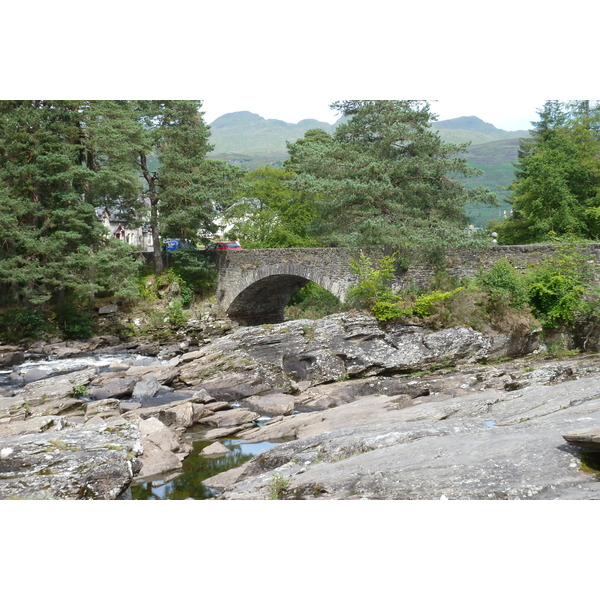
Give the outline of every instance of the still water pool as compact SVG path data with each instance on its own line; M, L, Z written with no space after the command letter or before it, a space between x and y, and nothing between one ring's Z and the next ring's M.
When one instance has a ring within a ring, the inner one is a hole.
M220 440L231 451L227 454L214 457L206 457L201 455L202 449L215 442L203 440L192 442L194 449L184 460L182 473L171 481L157 480L140 483L131 486L133 500L160 500L209 499L218 496L217 491L204 485L202 481L219 473L241 465L252 458L278 445L270 442L248 443L238 439Z

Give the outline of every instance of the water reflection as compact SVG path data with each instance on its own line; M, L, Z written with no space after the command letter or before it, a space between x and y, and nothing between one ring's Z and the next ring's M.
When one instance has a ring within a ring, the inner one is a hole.
M202 449L215 442L203 440L193 442L194 451L184 459L182 473L174 480L167 482L163 480L155 480L151 482L144 482L131 487L133 500L181 500L190 498L199 500L212 498L218 495L217 491L204 485L202 481L212 476L241 465L253 457L277 445L276 443L267 442L253 443L244 443L243 440L231 439L229 440L219 440L230 450L227 454L214 457L205 457L200 454Z

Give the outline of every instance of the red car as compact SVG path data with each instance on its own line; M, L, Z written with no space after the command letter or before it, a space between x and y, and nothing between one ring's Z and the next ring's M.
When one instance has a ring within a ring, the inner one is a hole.
M226 241L216 242L211 244L206 247L206 250L242 250L241 245L236 242Z

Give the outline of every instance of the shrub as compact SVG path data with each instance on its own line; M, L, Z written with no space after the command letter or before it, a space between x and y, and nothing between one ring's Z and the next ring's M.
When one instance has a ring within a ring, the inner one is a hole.
M423 317L431 315L436 305L451 298L465 288L460 287L452 291L446 292L437 291L430 294L420 296L414 301L413 312L416 316Z
M528 293L527 286L524 279L506 259L499 260L486 272L481 271L477 276L477 281L482 288L488 293L489 300L493 303L501 303L516 308L524 307L528 300Z
M401 304L400 302L381 301L375 303L372 308L373 313L379 321L388 321L402 319L411 316L413 313L411 308Z
M173 301L168 307L166 311L170 324L177 327L182 325L186 323L187 319L183 310L182 301Z
M546 328L554 328L564 325L571 325L581 314L585 313L586 302L585 295L590 292L593 279L593 272L585 256L578 252L576 246L567 243L557 249L556 255L552 257L544 264L531 270L527 277L529 302L535 314Z
M294 294L285 310L286 319L298 319L302 318L317 319L343 310L343 305L338 298L314 282L309 282Z
M389 321L414 316L421 318L429 316L436 310L438 304L450 299L463 289L462 287L449 292L436 291L429 294L425 294L418 297L412 301L404 300L399 296L395 297L396 301L385 300L377 302L373 305L372 310L377 319L381 321Z
M29 339L35 338L48 328L48 322L42 313L37 310L25 308L10 308L3 310L0 314L0 338L9 343Z
M81 311L69 303L60 308L57 314L57 323L59 328L67 339L84 339L93 336L92 320L91 315L85 311Z
M216 282L217 272L213 264L203 252L195 248L184 248L171 252L167 253L169 264L169 269L172 273L177 275L193 292L200 294L206 294L212 291Z
M396 254L382 257L377 265L373 267L373 261L361 251L360 257L350 263L351 270L358 275L358 282L349 288L348 295L348 303L358 308L371 308L378 302L392 302L397 299L391 289L391 283L395 275L395 268Z

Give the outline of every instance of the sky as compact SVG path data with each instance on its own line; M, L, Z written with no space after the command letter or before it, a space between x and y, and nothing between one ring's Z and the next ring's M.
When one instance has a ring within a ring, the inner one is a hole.
M333 101L347 98L335 97L326 97L316 93L314 97L298 98L291 96L277 99L249 97L243 98L219 98L208 96L203 102L204 119L209 123L226 113L242 111L249 111L257 114L266 119L277 119L292 123L308 118L333 123L340 115L328 107ZM537 111L545 102L544 98L532 99L506 99L500 102L495 102L491 99L448 98L430 100L431 112L439 116L437 120L450 119L463 116L476 116L500 129L509 131L530 129L532 122L537 121L538 116Z
M504 0L501 9L480 10L481 2L429 0L414 6L382 0L371 0L366 4L350 0L343 5L329 0L305 0L300 4L285 5L275 0L230 0L226 3L170 1L168 15L155 0L145 2L149 15L164 15L141 20L137 4L106 0L100 11L73 0L58 0L54 3L32 0L28 3L10 3L5 10L6 27L0 40L4 57L0 98L162 98L203 100L207 123L226 113L244 110L293 123L308 117L333 123L337 117L328 107L332 101L346 99L428 99L440 120L473 115L504 130L529 129L546 99L600 99L600 78L596 77L596 7L592 0L582 0L570 11L550 10L543 0ZM75 12L85 27L74 41L70 18ZM64 18L59 18L61 5L65 7Z

